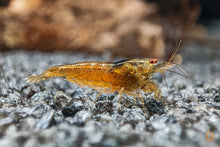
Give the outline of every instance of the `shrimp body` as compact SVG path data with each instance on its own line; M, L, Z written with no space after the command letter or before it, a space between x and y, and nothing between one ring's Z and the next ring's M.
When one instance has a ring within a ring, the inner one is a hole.
M86 86L93 88L97 90L102 91L109 93L116 91L123 93L131 93L137 90L141 90L146 84L150 77L151 73L150 74L151 69L149 63L149 59L133 59L131 60L125 60L118 62L113 63L105 62L84 62L72 64L58 66L54 66L50 68L40 75L28 77L27 80L29 82L36 82L47 79L53 77L61 77L76 84L81 87Z
M182 71L185 71L180 65L175 63L170 63L176 53L178 49L181 42L180 40L177 47L174 49L173 53L167 62L162 63L158 63L158 59L148 59L150 58L138 59L123 60L116 62L83 62L58 66L54 66L50 68L41 74L39 75L28 77L27 80L29 82L36 82L47 79L53 77L60 77L72 82L81 87L87 86L97 90L100 92L96 98L96 101L101 93L111 93L118 90L119 96L119 107L120 103L122 94L126 94L135 97L140 97L144 108L145 109L143 95L142 97L141 92L154 92L154 98L160 101L164 101L161 98L161 91L157 86L151 79L152 74L159 72L163 74L164 78L165 78L164 72L167 71L173 72L183 76L185 76ZM179 72L173 71L169 69L173 67L178 67Z

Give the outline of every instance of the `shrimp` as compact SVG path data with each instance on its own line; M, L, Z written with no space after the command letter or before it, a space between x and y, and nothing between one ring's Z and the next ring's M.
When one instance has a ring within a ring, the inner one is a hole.
M158 59L151 59L147 58L139 59L127 59L115 62L83 62L64 65L56 66L51 67L40 75L31 76L26 78L27 82L37 82L48 79L52 77L61 77L68 81L72 82L79 86L83 88L86 86L95 89L99 92L95 100L95 103L98 99L102 93L112 93L116 91L119 93L118 109L121 102L121 96L124 94L134 97L134 101L136 101L135 97L139 97L141 101L145 114L147 115L143 97L140 92L154 92L154 98L159 101L163 101L161 98L161 90L157 86L151 79L153 73L162 73L165 79L164 71L169 71L174 72L180 75L185 76L180 72L176 72L169 69L173 67L178 67L179 71L183 71L183 69L180 65L175 63L171 63L181 43L181 39L177 45L167 62L162 63L158 63Z

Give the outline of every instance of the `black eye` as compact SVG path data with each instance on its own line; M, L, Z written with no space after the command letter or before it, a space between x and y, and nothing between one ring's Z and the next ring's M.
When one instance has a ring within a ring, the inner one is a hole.
M148 62L152 64L155 62L152 60L152 59Z

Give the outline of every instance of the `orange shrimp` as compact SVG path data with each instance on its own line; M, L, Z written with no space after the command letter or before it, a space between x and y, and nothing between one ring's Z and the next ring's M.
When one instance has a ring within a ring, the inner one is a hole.
M145 112L146 113L143 96L139 93L144 92L154 92L154 98L162 102L161 95L161 90L157 86L151 79L152 74L159 72L164 75L165 70L166 71L176 72L169 69L175 66L182 69L180 65L175 63L171 63L172 60L178 49L180 45L181 41L179 41L171 56L167 62L162 63L158 63L158 59L150 59L146 58L142 59L127 59L112 63L110 62L84 62L64 65L56 66L51 67L43 73L35 76L31 76L27 78L27 82L36 82L47 79L53 77L60 77L64 78L68 81L72 82L81 87L87 86L97 90L100 92L97 96L95 102L97 100L101 93L111 93L115 91L119 92L119 100L118 107L120 106L121 100L121 95L124 94L128 95L133 96L135 101L135 97L140 97ZM175 73L185 76L178 72Z

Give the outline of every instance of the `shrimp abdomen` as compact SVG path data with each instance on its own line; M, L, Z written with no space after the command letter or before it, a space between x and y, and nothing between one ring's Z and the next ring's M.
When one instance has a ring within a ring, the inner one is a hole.
M27 82L32 83L37 82L48 79L49 77L50 79L50 77L43 74L39 75L38 75L27 77L26 80Z
M38 82L40 81L49 79L49 78L57 76L57 72L59 71L59 66L54 66L50 68L43 73L39 75L37 75L31 76L26 78L26 81L31 83Z

